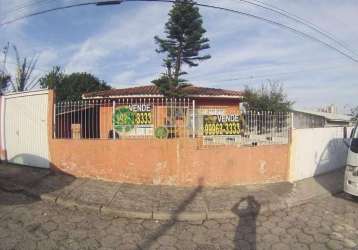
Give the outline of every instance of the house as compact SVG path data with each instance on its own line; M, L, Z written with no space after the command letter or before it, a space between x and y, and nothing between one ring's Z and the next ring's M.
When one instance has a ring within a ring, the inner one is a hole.
M324 112L320 111L307 110L298 108L292 108L293 118L293 128L299 129L304 128L314 128L331 127L346 126L350 126L352 121L352 116L341 114Z
M217 88L198 87L198 86L189 85L181 90L186 97L196 101L198 105L208 106L209 105L229 106L236 105L242 102L243 96L242 92L238 91L221 89ZM158 87L154 85L149 85L145 86L133 87L129 88L113 89L103 91L87 93L83 94L82 98L86 100L91 99L113 99L128 98L137 100L141 98L165 98L160 92Z
M213 88L198 87L191 85L183 88L184 98L165 98L160 92L158 87L154 85L137 87L116 89L83 94L82 98L86 101L95 103L87 106L95 110L88 112L98 119L97 125L94 125L96 133L96 137L102 138L115 137L158 136L159 130L165 130L169 137L184 137L192 135L190 134L201 135L204 133L213 133L213 126L205 125L205 121L204 116L219 116L224 119L227 124L231 118L233 120L230 133L238 133L237 125L237 121L240 114L240 103L242 102L243 96L241 92L237 91ZM71 130L83 130L79 124L74 124Z

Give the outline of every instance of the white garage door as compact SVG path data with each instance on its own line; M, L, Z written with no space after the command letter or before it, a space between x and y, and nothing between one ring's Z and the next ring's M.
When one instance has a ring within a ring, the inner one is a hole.
M47 124L48 125L47 117L48 111L48 90L42 91L25 92L17 94L10 94L5 96L5 145L7 153L7 160L12 163L44 168L49 168Z

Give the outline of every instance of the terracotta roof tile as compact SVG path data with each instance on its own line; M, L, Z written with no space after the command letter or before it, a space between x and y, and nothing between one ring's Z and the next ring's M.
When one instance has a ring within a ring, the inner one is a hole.
M115 98L135 96L143 96L141 97L150 96L161 96L160 92L158 87L154 85L149 85L145 86L135 87L130 88L114 89L103 91L87 93L82 96L86 99L99 98ZM217 97L230 97L237 98L242 96L242 92L238 91L228 90L213 88L199 87L191 85L184 88L183 91L188 97L198 97L202 96Z

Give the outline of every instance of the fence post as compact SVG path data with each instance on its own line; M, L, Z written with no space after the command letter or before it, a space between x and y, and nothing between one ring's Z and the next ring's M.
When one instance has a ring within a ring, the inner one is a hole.
M294 123L294 114L295 113L291 112L287 115L289 115L289 121L287 121L288 129L288 133L287 137L288 139L288 143L292 143L293 139L293 135Z
M291 124L290 125L291 129L294 129L294 114L292 111L290 114L290 122Z
M192 109L193 107L192 116L192 127L193 131L191 132L193 132L192 136L195 140L195 135L196 137L195 132L196 129L195 124L195 100L193 100L192 103Z
M56 114L57 112L56 103L54 103L53 108L53 115L52 120L53 118L52 126L53 124L52 128L53 132L52 130L53 134L53 139L56 139Z
M115 140L115 134L116 136L115 131L115 124L114 120L116 119L114 119L115 113L115 109L116 101L113 101L112 110L112 139Z

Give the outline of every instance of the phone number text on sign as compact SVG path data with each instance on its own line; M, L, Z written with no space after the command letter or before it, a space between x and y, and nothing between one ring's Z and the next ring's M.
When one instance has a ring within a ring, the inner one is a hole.
M240 116L238 115L206 115L202 118L204 119L203 124L203 130L204 136L223 135L240 135L242 126L242 121Z
M152 124L152 113L150 112L138 112L134 113L135 115L135 121L134 119L135 125L148 125Z
M152 109L151 105L143 104L133 104L129 106L129 110L133 112L134 114L134 124L137 125L148 125L152 124Z

